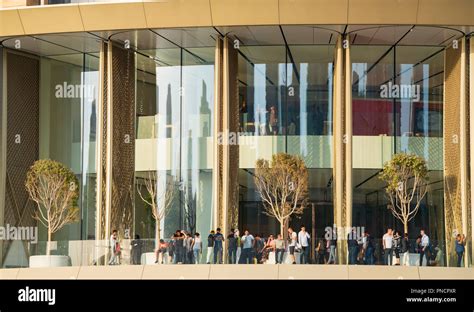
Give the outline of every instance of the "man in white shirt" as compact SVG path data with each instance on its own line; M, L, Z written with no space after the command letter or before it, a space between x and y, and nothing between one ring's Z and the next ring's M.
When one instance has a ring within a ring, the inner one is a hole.
M391 228L387 228L387 233L383 235L382 242L383 242L384 258L384 264L387 265L392 265L393 249L392 250L393 240L393 232Z
M301 246L300 260L300 264L309 264L309 259L310 247L309 245L310 241L310 237L309 233L305 231L305 226L301 226L301 230L298 234L298 241Z
M254 259L253 251L255 244L255 240L254 236L250 234L248 230L245 230L244 234L241 239L242 245L242 252L239 263L244 264L253 264L253 257Z
M291 227L288 229L289 238L290 242L288 247L289 251L290 259L292 262L292 264L296 264L295 254L294 256L294 254L297 242L297 236L296 231L295 233Z
M108 264L110 265L114 265L118 264L118 255L117 246L118 238L118 234L117 230L113 230L111 235L110 237L110 241L111 255Z
M421 239L420 246L421 244L420 254L420 266L426 265L429 264L429 254L430 256L429 247L429 238L427 234L426 236L424 229L423 229L420 231ZM424 265L423 263L423 258L426 257L426 261Z

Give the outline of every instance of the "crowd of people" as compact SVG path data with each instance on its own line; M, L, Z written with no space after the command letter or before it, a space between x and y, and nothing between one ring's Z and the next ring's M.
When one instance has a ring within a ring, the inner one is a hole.
M242 233L237 229L232 229L225 237L220 228L210 231L206 239L201 237L201 233L191 233L181 230L177 230L168 241L161 239L155 251L155 263L171 264L220 264L224 263L224 250L227 252L226 262L230 264L289 263L294 264L298 263L303 264L337 264L337 247L338 241L335 235L329 237L323 236L315 241L314 256L311 260L311 237L304 226L297 232L288 227L287 239L280 233L275 236L271 234L266 237L258 234L251 234L247 229ZM416 241L410 241L407 232L401 236L399 231L388 228L379 244L367 230L361 235L357 234L354 228L347 236L348 263L372 265L379 263L386 265L415 265L409 262L411 253L419 254L419 266L439 263L442 254L439 248L431 244L429 237L422 228ZM118 264L120 248L115 229L111 235L110 242L112 247L109 265ZM455 250L458 258L457 265L461 266L465 248L465 235L458 234L456 238ZM132 243L131 263L140 264L141 248L140 238L136 236ZM205 259L202 258L206 247Z

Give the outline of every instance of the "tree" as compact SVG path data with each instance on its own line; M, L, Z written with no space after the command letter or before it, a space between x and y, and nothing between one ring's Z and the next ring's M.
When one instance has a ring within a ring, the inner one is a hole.
M411 154L400 153L393 156L391 160L384 164L383 168L378 177L387 184L386 188L386 192L390 202L389 208L394 216L400 220L404 226L404 233L408 233L408 224L416 215L419 209L422 200L427 192L428 171L426 162L422 157Z
M150 171L143 180L146 191L146 193L142 195L142 185L137 184L137 190L139 195L143 202L149 206L152 212L152 216L156 223L155 230L155 242L157 247L161 238L161 221L165 219L169 212L170 212L175 194L175 185L167 180L165 175L163 178L155 171Z
M299 156L282 153L273 154L271 161L262 159L258 159L256 163L254 180L256 185L257 190L264 204L264 209L263 213L276 219L280 224L281 235L285 235L285 225L287 220L293 215L301 215L306 207L308 196L308 173L304 162Z
M68 224L79 221L79 209L77 206L77 201L79 196L78 181L74 173L68 168L62 164L52 160L47 159L36 161L31 167L27 174L25 185L30 197L38 205L33 217L48 229L48 242L46 250L48 256L51 251L50 244L52 240L52 235Z
M191 192L190 187L186 187L186 188L182 190L182 193L180 197L179 195L180 201L180 203L184 209L184 214L185 228L191 233L195 233L196 229L196 200L194 195L190 195Z

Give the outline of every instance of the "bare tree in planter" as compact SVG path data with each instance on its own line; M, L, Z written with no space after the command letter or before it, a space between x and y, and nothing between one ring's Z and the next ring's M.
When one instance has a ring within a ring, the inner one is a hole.
M143 202L149 206L152 212L152 216L156 223L155 230L155 238L157 247L159 246L159 242L161 238L161 221L165 219L171 209L176 189L174 183L168 181L165 175L163 178L164 182L161 176L155 171L150 171L143 180L146 193L142 193L142 185L137 184L137 190L139 195Z
M308 172L304 162L299 156L282 153L273 154L271 161L262 159L258 159L256 163L254 179L258 193L262 199L264 206L264 213L269 216L274 217L280 224L280 233L285 236L285 226L291 215L301 215L306 207L308 196Z
M51 243L53 234L62 229L65 225L79 221L79 209L77 206L77 201L79 196L78 181L74 173L68 168L62 164L56 161L47 159L36 161L28 171L25 185L31 199L36 203L38 208L35 212L33 217L46 227L48 232L48 240L46 252L49 257L51 251Z
M428 170L425 160L419 156L411 154L400 153L393 156L393 158L384 165L383 169L380 173L379 178L387 184L386 188L386 192L390 202L389 208L394 216L400 220L404 226L404 233L408 233L408 224L416 215L423 199L427 192Z

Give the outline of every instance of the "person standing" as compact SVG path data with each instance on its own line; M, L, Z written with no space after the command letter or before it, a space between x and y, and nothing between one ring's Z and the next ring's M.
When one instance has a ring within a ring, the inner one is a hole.
M184 233L185 237L185 244L186 256L185 263L187 264L191 264L195 263L194 255L193 250L193 241L194 239L191 233L187 232Z
M131 259L132 264L138 265L141 264L142 244L142 242L139 235L137 234L136 233L134 241L133 239L131 243L132 248L131 252L132 256Z
M278 117L275 106L271 106L270 108L269 119L270 130L272 135L277 135L278 133Z
M325 264L325 259L327 247L329 246L329 242L325 242L324 236L319 239L317 247L316 246L317 258L316 263L319 264Z
M232 229L231 232L228 236L227 238L228 242L228 263L231 264L235 264L236 262L237 243L237 239L234 234L234 232Z
M393 242L393 233L391 228L388 228L386 233L383 235L382 239L384 254L384 264L387 265L392 265L393 249L392 250Z
M401 252L403 256L402 262L401 265L404 266L409 266L409 244L408 233L404 233L404 236L401 241Z
M277 237L277 239L275 241L275 264L282 264L283 262L283 258L285 250L285 242L282 237L282 234L278 234Z
M244 264L252 264L253 257L253 253L252 251L254 247L255 238L250 234L248 230L245 230L244 235L241 239L242 243L242 254L241 254L239 263Z
M423 258L426 257L426 261L425 265L429 265L430 257L431 257L430 246L430 241L428 236L425 232L423 228L422 230L420 230L421 239L420 242L420 266L423 266Z
M366 231L365 234L365 264L368 265L373 265L374 263L374 252L375 248L374 241L372 237L368 231Z
M400 259L401 241L401 237L398 231L395 231L395 233L393 237L393 244L392 248L395 254L395 265L400 265Z
M236 244L237 248L236 255L236 259L235 263L240 263L240 258L242 250L241 246L241 242L240 233L238 229L235 229L234 232L234 236L236 239Z
M328 241L329 247L329 256L327 264L335 264L336 262L336 255L337 239L337 235L335 231L333 230L331 234L331 236Z
M349 233L347 238L348 240L348 248L349 260L349 264L356 264L359 246L357 239L357 235L354 228L353 228L350 233Z
M185 250L185 236L183 232L183 231L178 230L175 232L174 239L174 246L175 248L173 264L181 264L184 262Z
M457 267L461 267L463 257L465 250L465 235L457 234L455 244L455 250L458 258L457 259Z
M296 246L297 242L297 236L296 231L295 233L291 227L289 228L288 229L289 236L288 238L290 242L288 247L289 249L290 259L292 262L292 264L296 264L295 251Z
M110 265L114 265L118 264L118 255L120 251L119 249L120 249L118 241L118 234L117 230L113 230L111 236L110 235L110 240L111 256L108 263Z
M222 264L223 260L223 245L224 237L221 232L221 228L217 228L216 233L214 236L214 264Z
M213 255L214 245L214 237L215 233L214 230L211 230L207 240L207 259L206 263L209 264L210 264Z
M265 245L265 243L261 235L257 234L255 236L255 253L254 253L256 257L257 263L261 263L263 252Z
M194 261L195 264L199 264L201 259L202 251L202 242L199 233L195 233L194 238L192 242L192 249Z
M301 226L300 232L298 234L298 241L301 246L300 263L301 264L309 264L310 244L310 237L309 233L305 231L305 225Z

